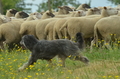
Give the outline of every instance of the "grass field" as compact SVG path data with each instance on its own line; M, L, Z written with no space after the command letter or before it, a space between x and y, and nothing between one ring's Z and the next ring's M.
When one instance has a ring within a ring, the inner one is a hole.
M10 52L7 51L9 50L2 50L0 53L0 79L120 79L120 50L118 49L111 50L101 49L94 49L92 53L89 53L89 49L82 53L90 59L90 65L87 66L83 63L79 61L75 61L68 59L66 61L66 67L59 67L57 64L57 58L55 58L52 60L55 65L51 66L49 66L48 62L44 60L39 60L34 64L36 65L31 65L30 67L23 71L19 72L17 70L19 67L23 65L23 63L27 62L28 58L30 54L30 51L26 50L17 49Z

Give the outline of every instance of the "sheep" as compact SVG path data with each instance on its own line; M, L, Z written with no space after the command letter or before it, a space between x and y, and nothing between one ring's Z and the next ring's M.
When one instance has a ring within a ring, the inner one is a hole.
M87 4L82 4L75 10L82 10L87 11L87 8L92 8Z
M95 8L93 9L88 9L88 11L86 11L86 16L92 15L96 14L94 15L98 14L102 14L101 13L100 9Z
M54 40L57 39L67 38L68 36L67 37L67 32L65 28L64 31L60 32L59 30L64 23L69 19L73 17L80 17L85 13L81 10L79 11L75 11L73 16L71 17L62 18L57 20L54 26L53 31L53 38ZM56 39L56 37L57 37L57 38Z
M42 15L42 14L38 12L33 12L35 13L31 13L29 16L29 18L28 16L26 20L29 21L30 20L41 19Z
M92 46L96 43L98 46L98 38L101 38L99 39L104 40L104 44L108 49L112 49L110 45L109 44L111 40L115 39L119 39L120 35L120 31L119 33L120 27L120 16L112 16L110 17L104 18L99 20L95 25L94 30L94 38L91 43L91 52L92 50Z
M46 12L42 15L41 19L28 21L23 22L21 25L19 33L21 36L28 34L34 35L36 38L35 26L36 28L37 23L44 19L50 18L54 16L53 14L47 11L48 12Z
M14 17L15 15L18 11L14 9L9 9L8 11L7 9L6 16L7 17Z
M26 13L22 11L20 11L15 14L15 18L27 18L29 15Z
M0 25L4 23L6 23L12 20L8 17L4 16L5 17L0 17Z
M36 35L39 40L46 39L45 28L47 24L55 20L58 20L58 18L52 18L48 19L42 20L38 23L37 24L35 30L36 28Z
M85 15L85 12L81 10L79 11L74 11L70 13L72 14L66 15L55 15L54 19L55 18L61 18L74 17L80 17Z
M41 18L42 19L50 18L56 16L54 14L48 11L47 11L44 13L43 14Z
M47 36L47 40L53 40L53 32L54 24L55 24L57 20L55 20L53 21L48 23L45 28L45 35Z
M8 48L12 49L13 47L14 49L14 44L13 46L14 43L17 44L20 42L21 38L20 33L19 35L20 26L22 22L20 21L12 21L5 23L1 25L0 26L0 42L1 46L0 44L1 48L5 48L4 47L3 43L8 45Z
M56 39L62 39L66 37L67 37L66 30L65 28L63 32L63 30L61 31L59 31L59 30L63 24L68 20L66 19L70 19L68 18L61 18L63 19L58 19L54 25L53 32L53 37L54 41Z
M118 11L114 9L107 9L105 6L102 10L101 15L99 17L91 18L79 17L71 18L65 22L65 24L61 27L60 32L63 28L67 28L68 34L69 34L72 41L73 41L76 33L79 32L83 33L83 37L85 38L89 38L94 36L94 26L97 21L104 17L106 17L113 14L117 14Z
M69 11L74 11L72 9L67 6L61 6L57 7L59 8L58 12L53 13L56 15L69 14Z

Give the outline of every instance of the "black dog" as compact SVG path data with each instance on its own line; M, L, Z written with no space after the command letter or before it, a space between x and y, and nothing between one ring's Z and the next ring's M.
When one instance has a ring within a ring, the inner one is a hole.
M76 36L76 41L77 41L76 43L66 39L59 39L50 41L46 40L41 40L41 41L36 39L34 36L30 35L25 35L23 36L21 41L20 43L22 44L32 52L30 58L28 62L23 65L23 66L19 68L19 72L20 71L24 69L30 65L31 65L39 59L44 59L51 63L52 61L50 60L56 56L58 56L62 61L62 66L65 66L65 60L68 56L70 59L79 60L87 64L89 63L89 60L85 57L80 54L81 50L82 48L83 50L83 47L84 41L81 33L77 33Z

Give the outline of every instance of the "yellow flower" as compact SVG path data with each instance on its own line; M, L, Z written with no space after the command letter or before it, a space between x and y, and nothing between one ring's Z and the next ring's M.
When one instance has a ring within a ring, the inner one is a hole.
M114 34L109 34L112 36Z
M71 55L67 56L70 57L71 57Z
M120 76L115 76L116 78L120 77Z
M120 41L117 42L120 43Z
M38 69L39 72L41 69Z
M41 73L43 75L46 73Z
M110 45L107 43L105 43L105 45Z
M35 74L38 75L38 73Z
M113 76L108 76L109 78Z
M103 78L106 78L106 76L103 76Z
M29 78L33 76L29 75L26 77L30 77Z
M65 73L63 72L61 71L61 73Z
M65 78L70 78L68 77L67 77Z

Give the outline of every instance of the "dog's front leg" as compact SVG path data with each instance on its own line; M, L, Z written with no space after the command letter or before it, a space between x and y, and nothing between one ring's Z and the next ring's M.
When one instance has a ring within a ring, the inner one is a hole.
M34 57L32 56L28 59L30 60L26 63L22 65L24 66L22 66L17 70L20 71L21 71L27 68L28 67L30 66L28 65L33 65L35 61L36 63L37 59Z

